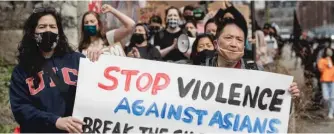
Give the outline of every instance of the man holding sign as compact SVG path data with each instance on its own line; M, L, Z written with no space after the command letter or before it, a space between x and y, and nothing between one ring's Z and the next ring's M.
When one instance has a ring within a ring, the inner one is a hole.
M219 32L217 36L217 41L216 43L218 54L214 57L210 59L207 59L206 65L208 66L212 66L230 68L248 69L259 70L263 70L262 67L257 66L255 62L253 61L247 61L246 59L242 59L242 58L244 54L244 48L246 43L247 31L247 25L245 19L241 16L233 16L236 18L225 18L223 19L223 23L220 34ZM298 88L296 83L292 83L289 90L293 95L294 97L298 97L300 94L300 92Z

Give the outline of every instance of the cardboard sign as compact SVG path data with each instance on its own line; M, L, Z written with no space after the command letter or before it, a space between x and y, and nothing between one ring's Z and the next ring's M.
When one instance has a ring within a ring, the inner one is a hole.
M80 61L80 65L74 110L73 116L84 121L83 131L91 133L185 133L219 133L226 132L231 133L235 132L240 133L286 133L288 128L289 113L291 100L291 96L288 92L289 85L292 83L293 77L284 75L251 70L234 69L177 64L131 58L102 55L98 62L93 63L83 57Z
M161 17L163 22L162 21L163 25L165 22L164 17L165 19L165 11L169 6L165 3L167 2L159 1L148 1L145 7L141 8L138 8L136 11L138 17L138 22L143 23L149 23L150 18L154 15L160 16Z

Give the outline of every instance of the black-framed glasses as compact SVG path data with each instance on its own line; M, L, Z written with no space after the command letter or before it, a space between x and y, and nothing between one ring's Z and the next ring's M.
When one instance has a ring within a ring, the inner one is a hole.
M38 7L40 8L35 8L33 11L33 13L37 13L46 12L54 12L55 14L56 10L56 9L52 7Z

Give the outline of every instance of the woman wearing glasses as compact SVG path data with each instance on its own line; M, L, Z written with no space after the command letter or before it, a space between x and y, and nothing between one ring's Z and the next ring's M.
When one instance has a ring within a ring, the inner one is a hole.
M85 55L92 61L97 61L98 57L102 54L108 54L118 56L126 56L121 45L117 45L114 43L121 41L125 37L131 33L135 24L135 22L129 17L109 5L106 4L102 6L102 13L106 13L110 12L123 23L123 26L117 29L111 30L105 33L104 32L102 24L100 17L98 13L92 11L86 12L83 16L82 20L81 33L81 40L79 44L79 51Z
M82 128L83 122L75 118L71 117L74 103L76 88L76 84L80 57L85 57L81 54L73 51L69 45L62 26L60 15L56 12L53 7L35 9L24 25L24 34L18 48L19 53L18 58L19 63L14 69L12 73L10 89L10 103L13 114L21 129L21 132L28 133L35 133L68 132L75 133L82 132Z

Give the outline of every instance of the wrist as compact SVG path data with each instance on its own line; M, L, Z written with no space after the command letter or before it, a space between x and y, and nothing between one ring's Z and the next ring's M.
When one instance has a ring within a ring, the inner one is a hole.
M107 11L113 14L115 11L115 9L113 8L111 8Z
M51 120L50 121L51 125L56 126L56 125L58 121L61 117L57 116L51 117Z

